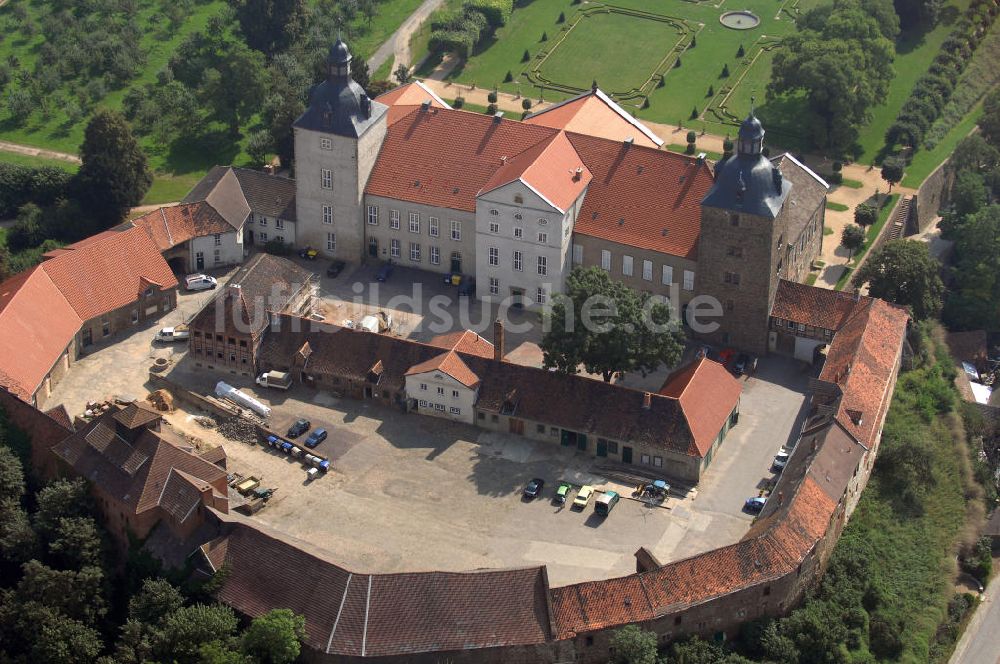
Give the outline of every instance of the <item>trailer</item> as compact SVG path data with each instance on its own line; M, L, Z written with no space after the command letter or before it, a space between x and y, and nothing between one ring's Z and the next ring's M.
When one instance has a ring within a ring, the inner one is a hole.
M256 489L261 484L260 479L253 477L248 477L237 483L234 487L240 494L247 495Z
M271 408L256 399L223 381L219 381L215 388L215 393L218 397L228 399L233 402L256 413L262 417L266 418L270 416L271 412Z

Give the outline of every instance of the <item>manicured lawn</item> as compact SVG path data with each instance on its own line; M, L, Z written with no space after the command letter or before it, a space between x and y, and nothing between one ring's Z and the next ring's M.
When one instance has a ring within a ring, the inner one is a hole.
M944 161L948 158L958 143L971 132L982 112L981 102L957 125L931 150L920 150L915 154L911 163L904 174L902 185L908 187L917 187Z
M49 166L56 167L70 172L74 172L79 169L79 164L56 159L49 159L15 153L0 151L0 163L9 163L32 167Z
M716 152L699 149L696 144L695 154L704 153L708 159L715 161L721 160L723 154ZM686 144L670 144L666 147L671 151L686 154Z
M681 36L676 27L666 22L618 13L595 13L582 16L538 66L542 75L553 82L586 90L595 79L604 86L609 93L617 94L640 88L668 55ZM607 57L625 44L629 45L629 66L623 67L619 58ZM542 49L548 44L540 43Z
M848 178L844 178L841 184L846 187L854 189L859 189L864 186L862 182Z
M352 52L367 59L420 5L423 0L385 0L376 4L378 13L369 24L364 16L359 12L358 17L354 22L355 29L344 35L345 41L349 39ZM319 3L315 0L310 0L309 4L315 8ZM337 37L333 34L331 41Z
M882 230L894 210L899 194L892 194L885 199L876 223L871 226L867 229L866 239L863 245L854 255L849 263L849 267L837 282L836 290L842 290L847 283L850 275L863 259Z
M150 189L142 201L142 205L160 204L179 201L186 195L201 178L201 174L195 173L175 176L157 175Z
M694 107L701 113L710 100L706 95L709 84L722 101L725 86L734 86L759 49L755 45L765 34L772 38L793 33L794 23L786 13L777 21L774 0L745 0L739 8L752 10L763 20L758 28L747 31L730 30L719 23L720 10L712 5L662 0L616 0L614 6L643 11L682 20L696 33L697 45L681 53L681 66L673 69L671 50L679 35L678 28L664 23L658 29L652 19L616 14L603 14L586 17L573 31L582 30L579 36L572 34L560 45L560 31L573 24L578 11L595 8L596 2L574 5L568 0L537 0L516 8L510 21L450 75L462 83L504 90L552 100L565 99L570 93L528 88L527 72L538 64L541 74L552 81L587 89L594 78L604 90L627 90L644 81L665 58L667 67L664 88L652 88L649 108L641 109L641 98L622 100L622 105L639 117L674 125L681 119L686 125L718 133L735 131L729 120L706 116L705 121L688 121ZM760 104L770 72L769 64L753 67L742 95L727 104L728 112L738 117L749 111L750 88L754 88ZM803 10L816 6L821 0L802 0L798 6ZM720 77L723 62L728 64L731 76L727 79ZM566 14L566 24L556 24L560 11ZM554 49L553 55L543 62L538 56ZM740 45L744 45L745 58L736 58ZM503 83L507 71L511 72L515 81ZM539 42L543 30L548 33L548 42ZM649 42L651 35L660 35L658 43ZM532 60L521 62L526 49Z
M840 203L833 202L828 200L826 203L826 209L836 211L846 211L850 208L848 206Z
M954 25L953 19L941 22L931 31L924 33L908 33L901 35L896 44L896 57L893 65L895 76L883 103L871 109L872 119L868 124L860 129L859 142L863 150L857 162L867 164L871 163L883 148L885 132L895 120L900 110L908 98L917 80L925 73L939 50L941 44L950 34ZM952 0L947 6L957 8L956 16L967 9L970 0ZM951 16L950 10L943 15Z

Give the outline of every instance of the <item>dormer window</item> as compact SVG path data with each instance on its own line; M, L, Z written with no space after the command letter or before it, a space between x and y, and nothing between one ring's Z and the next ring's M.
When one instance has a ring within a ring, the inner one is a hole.
M523 204L523 196L519 194L518 194L514 196L514 203L517 204Z

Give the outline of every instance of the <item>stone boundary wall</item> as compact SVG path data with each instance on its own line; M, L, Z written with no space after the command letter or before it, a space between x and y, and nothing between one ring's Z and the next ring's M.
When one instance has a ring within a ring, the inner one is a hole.
M949 162L945 161L934 170L922 183L913 198L913 209L911 213L915 226L914 233L925 231L938 214L940 209L949 203L949 194L954 175L947 166Z

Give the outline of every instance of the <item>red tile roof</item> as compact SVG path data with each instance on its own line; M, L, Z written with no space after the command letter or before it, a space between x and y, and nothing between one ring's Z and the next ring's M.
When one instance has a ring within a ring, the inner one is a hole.
M855 310L870 303L871 298L864 296L856 296L850 293L815 287L787 280L780 280L771 313L772 317L814 327L836 331L844 324Z
M363 574L344 569L328 558L326 552L237 518L224 518L223 535L201 548L213 568L228 568L216 597L247 616L256 617L279 605L305 616L306 645L320 652L344 656L393 657L426 652L444 652L503 646L539 644L550 638L544 567L459 573Z
M712 186L713 178L708 164L686 156L636 145L630 146L600 138L570 133L568 138L593 175L587 194L574 227L574 233L695 260L700 232L701 200Z
M378 159L367 184L366 194L471 212L475 211L477 194L503 164L502 157L512 159L524 151L553 136L557 131L543 127L535 127L509 120L496 121L492 116L434 107L426 111L418 107L392 107L389 114L398 109L401 114L389 127Z
M161 252L196 237L233 232L234 228L207 202L197 202L163 207L124 224L119 228L137 227L146 231Z
M590 183L592 176L562 131L506 161L483 187L480 193L484 194L512 182L520 180L561 212L570 208Z
M436 347L490 359L494 357L495 352L493 344L476 333L470 330L463 330L436 336L427 343Z
M432 90L420 81L413 82L399 86L377 97L375 100L388 106L419 106L426 101L430 101L432 106L448 109L452 108Z
M525 123L545 126L608 139L619 142L631 137L637 144L655 148L661 146L663 141L646 126L623 110L617 103L600 90L594 90L532 114L526 119Z
M871 299L866 306L859 309L833 337L819 379L839 385L842 393L838 406L837 421L859 441L870 448L874 445L881 430L881 425L889 406L895 382L893 377L906 333L909 316L904 310L877 299Z
M153 240L143 229L134 228L126 231L103 233L99 238L66 247L64 251L44 261L41 266L81 319L87 321L137 301L150 282L168 290L177 286L177 281Z
M701 456L706 456L726 422L739 403L742 386L723 365L710 359L701 358L683 368L668 378L658 394L678 399Z
M468 366L455 351L450 351L413 366L407 371L405 375L415 375L430 372L439 371L451 377L467 387L474 388L480 384L480 379Z
M0 384L28 402L81 328L82 321L47 273L39 265L12 277L0 284L0 357L2 361Z

